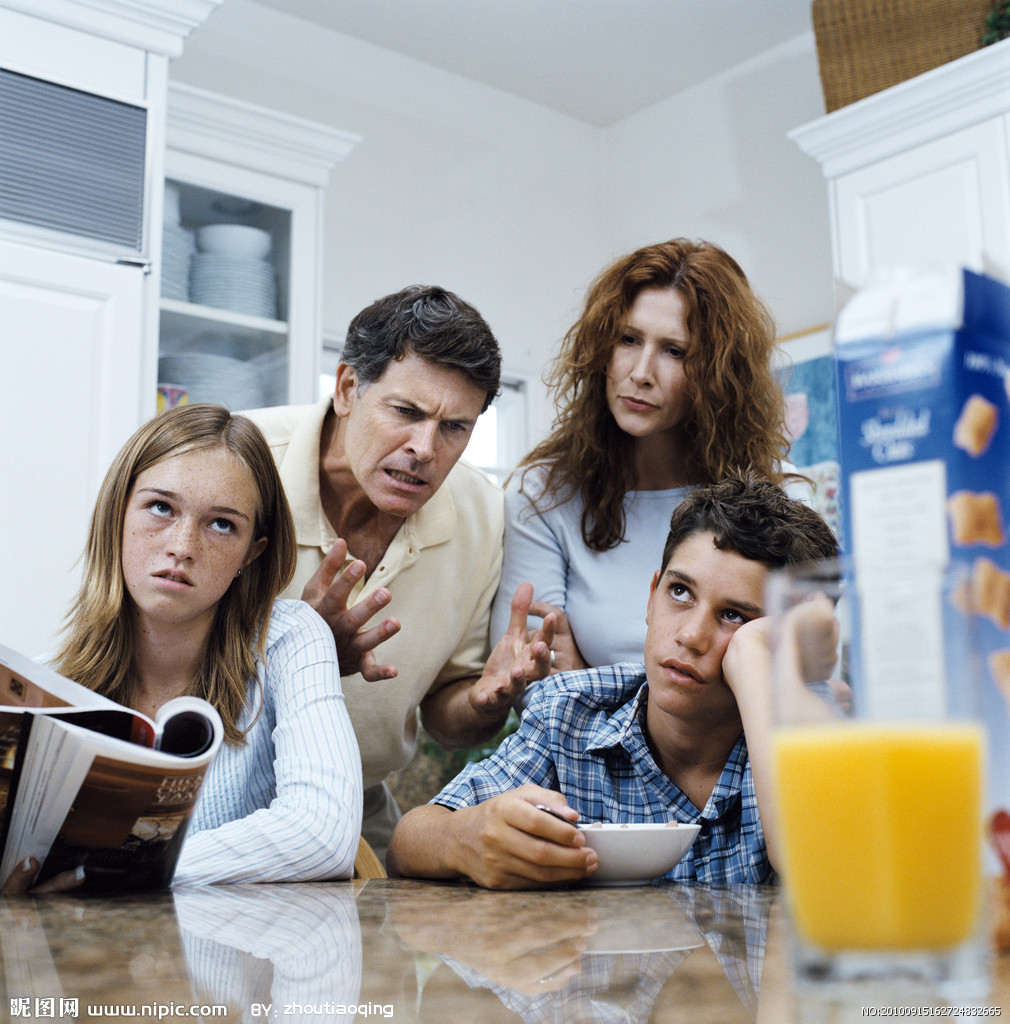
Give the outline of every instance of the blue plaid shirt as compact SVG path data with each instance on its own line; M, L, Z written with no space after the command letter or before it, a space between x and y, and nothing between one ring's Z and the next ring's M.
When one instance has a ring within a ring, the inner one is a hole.
M704 808L700 812L682 791L659 769L648 747L642 727L648 690L643 664L622 664L554 675L536 685L517 731L506 738L496 751L480 763L470 764L431 801L454 809L466 808L527 783L561 792L583 822L640 823L675 821L701 824L701 831L685 856L665 877L671 880L713 883L766 883L772 879L744 736L739 737Z

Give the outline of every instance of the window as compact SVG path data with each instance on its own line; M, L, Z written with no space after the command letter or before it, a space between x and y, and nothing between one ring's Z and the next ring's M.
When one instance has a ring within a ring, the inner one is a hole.
M502 483L528 449L527 384L522 378L507 374L502 377L501 394L487 411L480 416L463 457L469 462L482 470L498 483ZM325 339L323 345L319 386L319 397L332 394L335 387L336 371L343 345L335 339Z

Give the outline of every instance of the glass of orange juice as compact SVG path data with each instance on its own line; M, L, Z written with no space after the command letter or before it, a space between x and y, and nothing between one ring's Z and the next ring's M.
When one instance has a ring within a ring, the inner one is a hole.
M810 983L907 978L964 989L958 999L986 988L983 913L985 734L979 702L980 671L971 641L971 618L959 596L964 580L956 567L925 565L877 572L837 560L780 570L769 575L766 602L771 621L774 710L772 738L772 804L766 825L770 852L784 883L798 977Z

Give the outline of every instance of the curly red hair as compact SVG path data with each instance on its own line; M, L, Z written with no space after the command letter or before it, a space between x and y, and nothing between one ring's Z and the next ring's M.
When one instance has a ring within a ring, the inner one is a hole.
M546 474L544 497L555 505L580 492L584 503L582 534L590 549L600 551L614 547L624 538L624 497L635 486L631 438L617 426L606 399L606 368L614 345L620 337L631 306L643 288L675 288L684 302L688 332L694 341L685 359L685 372L691 384L692 408L682 428L684 447L691 452L693 484L711 484L733 473L749 471L775 483L782 483L781 462L789 448L784 425L784 400L771 366L776 334L772 315L754 293L740 265L720 247L704 241L677 239L640 248L610 265L592 282L581 316L569 331L545 378L556 404L554 431L520 462L521 467L541 466Z

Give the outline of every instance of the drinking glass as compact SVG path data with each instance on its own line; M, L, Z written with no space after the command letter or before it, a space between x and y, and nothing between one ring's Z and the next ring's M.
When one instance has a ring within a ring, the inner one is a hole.
M926 565L881 571L833 559L769 573L766 598L771 621L774 721L772 738L776 862L783 879L792 935L794 973L801 984L901 979L935 983L958 1000L984 995L986 980L983 902L985 732L980 709L980 667L974 650L964 574L958 567Z

